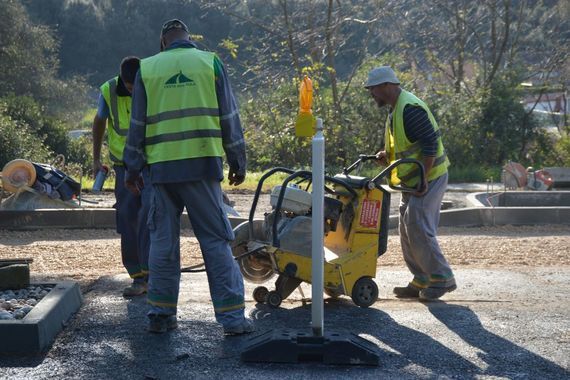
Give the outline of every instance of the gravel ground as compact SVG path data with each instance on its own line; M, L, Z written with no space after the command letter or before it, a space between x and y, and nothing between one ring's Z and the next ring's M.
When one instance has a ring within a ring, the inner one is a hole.
M36 357L0 357L0 379L103 378L147 379L170 378L324 379L435 378L495 379L499 378L544 379L570 378L570 321L568 317L568 278L570 271L570 230L567 226L551 225L518 227L440 228L439 243L455 271L459 285L457 291L445 296L442 302L426 304L394 299L391 288L409 280L395 230L388 238L388 252L378 260L379 301L369 309L356 308L347 297L326 302L326 325L341 331L349 330L371 340L380 350L381 366L377 368L338 367L315 364L291 365L255 365L240 363L239 354L247 342L246 338L224 339L213 317L206 279L203 273L183 276L179 309L179 329L162 336L150 336L143 332L147 308L144 298L124 300L119 291L130 282L121 265L119 236L112 230L74 230L0 231L0 258L34 258L31 269L34 281L71 279L80 282L85 299L83 307L56 341L49 353ZM297 328L307 325L310 306L302 304L297 291L276 310L256 303L250 298L254 285L246 283L246 312L254 319L259 332L277 328ZM202 262L198 244L191 231L184 229L182 241L183 266ZM229 194L240 214L248 211L252 196ZM459 203L464 195L448 193L446 199L457 196ZM309 286L304 284L306 296L310 294Z
M113 230L77 230L0 231L0 259L33 258L31 273L35 275L40 274L46 278L61 277L82 282L88 282L104 275L118 274L123 272L120 256L120 244L119 235ZM444 253L453 266L494 267L570 265L570 230L567 226L552 225L548 226L508 226L473 228L439 228L439 241ZM184 266L202 262L198 243L191 230L184 230L182 234L182 262ZM388 251L378 262L378 266L390 266L405 267L396 230L391 232L388 241ZM234 207L243 217L248 215L253 198L251 194L231 193L228 198L235 203ZM447 192L444 200L452 201L455 207L465 207L467 203L463 192ZM264 211L270 210L269 197L266 193L259 201L256 217L262 217ZM112 194L108 193L100 195L101 202L112 202ZM397 195L392 203L392 212L395 213L399 197Z
M352 333L367 339L380 358L380 366L374 367L325 365L320 363L281 364L247 363L240 361L240 354L249 342L248 337L223 337L221 328L214 319L205 273L182 275L178 312L178 329L166 334L158 335L145 333L147 305L144 296L129 300L120 297L120 289L129 282L126 275L104 276L85 294L83 306L57 339L49 352L36 356L0 356L0 379L124 379L131 380L154 379L241 379L256 380L279 379L286 380L341 379L466 379L470 380L521 379L548 379L557 380L570 378L570 329L568 291L569 267L542 268L476 269L464 267L456 271L459 288L439 302L426 303L395 299L391 293L392 287L405 283L409 278L408 270L383 268L375 279L380 289L380 299L369 309L358 308L346 297L325 300L325 326L328 333ZM311 305L303 303L297 290L277 309L252 301L253 285L246 283L246 312L254 321L258 335L278 328L309 332ZM309 287L304 284L305 294L310 295Z
M0 230L0 259L33 258L31 273L36 276L76 280L84 284L105 275L118 274L123 272L120 256L120 237L112 230L58 230L12 231ZM441 228L439 232L439 241L442 249L452 266L503 268L534 266L570 266L570 232L567 226L549 225L551 226L511 226L472 228ZM193 265L202 261L198 243L191 231L185 229L182 233L182 255L183 265ZM378 266L388 266L405 267L397 235L394 231L388 239L388 252L378 260Z

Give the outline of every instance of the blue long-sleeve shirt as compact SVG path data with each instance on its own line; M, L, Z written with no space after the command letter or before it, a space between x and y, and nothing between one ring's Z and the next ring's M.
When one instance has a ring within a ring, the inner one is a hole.
M237 105L226 71L220 60L216 56L214 63L216 93L218 102L223 146L230 169L239 174L245 174L246 166L245 142ZM147 100L146 91L139 71L136 75L132 97L131 120L123 159L128 170L127 179L135 180L146 163L145 144ZM151 183L174 183L208 179L215 179L221 181L223 177L223 163L221 157L204 157L180 160L160 162L150 165L150 175ZM178 48L197 48L191 41L179 40L171 44L166 50Z

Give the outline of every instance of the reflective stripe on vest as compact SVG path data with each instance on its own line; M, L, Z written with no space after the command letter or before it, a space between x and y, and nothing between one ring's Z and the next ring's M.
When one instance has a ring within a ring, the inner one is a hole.
M126 142L130 122L131 96L118 96L117 92L118 76L102 84L100 88L103 96L109 108L110 115L108 119L108 140L111 160L117 163L122 163L123 152Z
M419 152L421 152L421 144L417 141L413 143L409 149L395 153L395 158L398 159L405 158L410 156ZM438 138L441 136L441 131L439 130L438 129L435 133Z
M400 181L407 184L410 183L413 178L418 177L418 179L420 175L420 171L418 167L414 165L416 167L412 171L405 175L399 175ZM447 159L447 155L444 151L443 155L437 157L434 161L431 173L435 167L439 165L444 163ZM431 181L445 173L445 172L441 173L437 177L433 178L428 177L428 181ZM417 180L416 178L416 182L417 184ZM412 186L414 185L410 185L408 186Z
M146 161L151 164L160 162L202 157L221 157L223 152L219 110L215 85L214 54L193 48L180 48L165 51L141 61L141 77L147 93L147 103L145 145Z
M423 163L423 156L419 142L410 143L405 133L403 117L403 110L407 104L421 107L427 112L429 120L435 129L437 136L437 142L438 146L435 160L432 168L428 174L427 180L431 181L446 173L449 162L441 138L441 132L431 112L425 103L409 92L402 90L399 97L392 115L393 133L390 129L390 120L387 121L386 132L386 149L390 162L403 158L411 158L416 159ZM409 187L415 187L419 180L419 171L417 166L413 164L402 164L392 171L391 183L395 185L402 183Z

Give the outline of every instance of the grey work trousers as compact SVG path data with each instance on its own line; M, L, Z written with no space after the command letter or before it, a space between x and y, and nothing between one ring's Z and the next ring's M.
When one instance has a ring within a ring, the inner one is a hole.
M244 288L242 275L233 257L229 242L235 238L222 204L222 193L219 181L213 180L204 180L180 183L154 184L149 221L151 244L149 262L149 283L147 300L151 306L149 314L176 314L180 281L180 216L185 207L202 252L205 264L216 320L225 327L233 327L244 322Z
M400 214L399 223L399 232L404 259L409 269L414 276L411 285L417 288L438 287L449 287L455 285L455 281L453 273L439 246L437 239L437 229L439 224L441 203L448 183L448 175L447 173L430 182L426 194L419 198L409 193L402 193L401 201L399 207Z

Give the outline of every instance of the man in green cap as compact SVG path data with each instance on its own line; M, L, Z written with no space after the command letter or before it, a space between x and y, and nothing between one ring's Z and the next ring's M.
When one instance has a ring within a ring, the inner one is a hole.
M234 239L233 231L224 210L220 183L223 179L223 164L222 157L225 152L229 166L229 184L238 185L244 181L246 172L245 144L238 110L225 69L216 54L200 50L190 41L187 27L182 21L176 19L166 22L162 27L160 43L161 53L142 60L140 70L135 80L131 125L125 151L125 159L128 169L126 185L136 193L141 169L149 164L153 195L149 220L151 247L149 264L150 278L148 293L149 311L149 332L162 333L177 327L176 318L180 276L180 216L185 206L204 258L215 315L227 335L235 335L253 332L253 323L244 316L244 292L243 279L228 242Z

